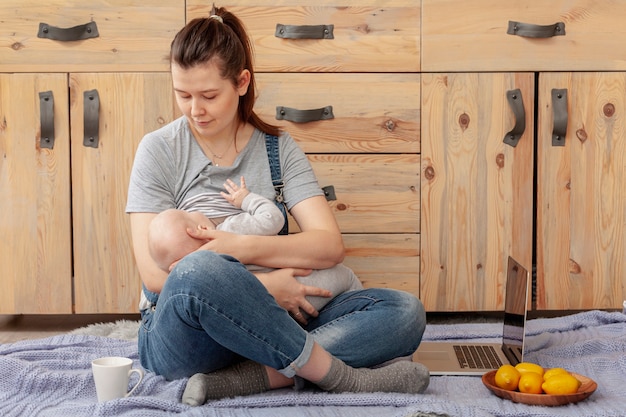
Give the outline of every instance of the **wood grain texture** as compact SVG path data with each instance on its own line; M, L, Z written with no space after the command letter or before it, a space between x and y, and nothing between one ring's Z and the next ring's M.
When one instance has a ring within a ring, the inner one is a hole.
M419 249L420 245L419 234L387 233L376 234L370 233L368 234L344 234L344 243L346 247L346 257L343 263L352 269L366 288L376 287L381 288L393 288L403 290L419 296Z
M87 2L76 0L49 0L44 3L30 0L3 0L0 4L0 72L53 72L90 71L167 71L170 65L166 59L169 53L169 46L175 34L185 23L184 10L184 0L149 0L138 2L130 2L123 0L94 0ZM99 37L78 41L65 42L37 37L40 22L61 28L68 28L85 24L92 21L98 26Z
M72 309L72 246L71 239L70 174L67 81L65 74L0 74L0 166L0 281L0 314L70 313ZM40 147L40 108L38 92L51 91L54 99L54 117L55 141L53 149Z
M465 73L461 74L422 74L422 108L429 110L422 120L421 191L421 298L428 311L499 310L503 308L504 285L508 255L512 256L530 271L532 263L533 149L533 110L534 94L532 74L490 74ZM504 135L514 126L514 118L506 99L506 91L521 88L526 115L526 130L516 148L503 143Z
M388 155L370 154L368 155L308 155L321 187L329 185L334 186L337 199L329 202L343 233L419 233L419 155L412 154L402 155Z
M257 75L259 95L255 108L259 115L269 122L280 125L292 135L306 153L418 153L420 149L420 74L297 74L274 73ZM303 110L322 108L329 105L333 107L334 119L303 123L297 123L276 119L276 106L283 106Z
M621 308L626 295L626 200L623 195L626 182L626 102L626 73L548 73L540 75L539 89L538 180L537 284L538 290L537 307L541 309L568 309ZM551 143L553 120L551 94L553 88L568 89L568 123L564 147L553 147Z
M422 72L459 71L551 71L626 70L626 50L623 46L623 40L626 33L623 18L626 14L626 3L622 1L566 0L555 0L548 2L541 0L512 1L492 0L464 1L460 0L423 0L422 5ZM567 35L541 39L507 35L508 21L513 21L538 25L551 25L562 21Z
M137 145L146 132L152 131L173 120L179 114L174 103L169 73L95 73L91 74L71 74L70 79L72 130L72 192L73 204L75 307L76 313L124 313L136 311L140 289L140 281L133 257L129 222L125 210L129 177ZM98 148L83 147L83 91L97 89L100 97L100 139Z
M416 0L377 1L371 0L342 5L326 0L314 2L298 0L266 1L262 0L245 0L219 3L243 20L253 41L256 54L255 68L259 72L410 72L419 71L420 42L420 2ZM277 23L288 25L334 25L334 39L282 39L275 36ZM208 15L212 4L201 0L188 0L187 5L187 20Z

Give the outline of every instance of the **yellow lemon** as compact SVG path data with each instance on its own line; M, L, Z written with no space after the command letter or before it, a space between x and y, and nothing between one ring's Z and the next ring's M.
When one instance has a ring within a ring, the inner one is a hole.
M553 395L557 395L572 394L577 392L581 384L581 382L572 375L568 373L560 373L562 374L555 375L544 381L542 385L543 391L547 394Z
M495 384L500 388L513 391L517 389L520 377L521 376L518 370L510 364L506 364L501 366L496 372L495 377Z
M542 385L544 381L542 376L534 372L526 372L521 375L518 385L519 391L523 393L538 394L543 394Z
M556 368L551 368L545 371L543 377L545 381L553 376L561 374L569 374L569 371L568 371L563 368L558 367Z
M544 372L544 368L539 365L533 363L527 362L522 362L518 364L514 367L521 373L519 374L523 374L527 372L533 372L543 376Z

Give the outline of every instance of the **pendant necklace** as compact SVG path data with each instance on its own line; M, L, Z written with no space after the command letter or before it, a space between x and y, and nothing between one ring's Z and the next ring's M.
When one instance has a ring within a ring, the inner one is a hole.
M232 146L235 141L235 136L233 139L225 150L221 155L216 154L206 142L205 144L212 156L213 165L217 167L219 166L219 163L215 160L221 160L228 152Z

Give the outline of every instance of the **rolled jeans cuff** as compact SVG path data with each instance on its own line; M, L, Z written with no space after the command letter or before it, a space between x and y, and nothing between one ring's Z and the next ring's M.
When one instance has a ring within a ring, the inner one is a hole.
M311 356L313 347L315 342L312 336L307 333L305 343L302 351L298 357L290 364L286 367L282 369L278 370L278 372L287 377L290 378L294 377L301 367L305 365L309 360Z

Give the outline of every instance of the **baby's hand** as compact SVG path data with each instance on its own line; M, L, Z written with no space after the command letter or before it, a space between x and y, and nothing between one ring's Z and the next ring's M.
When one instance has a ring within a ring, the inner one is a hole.
M237 208L241 208L243 200L249 194L249 190L246 187L244 176L240 177L241 185L238 185L232 181L233 180L228 179L224 186L227 192L221 192L221 195L230 203Z

